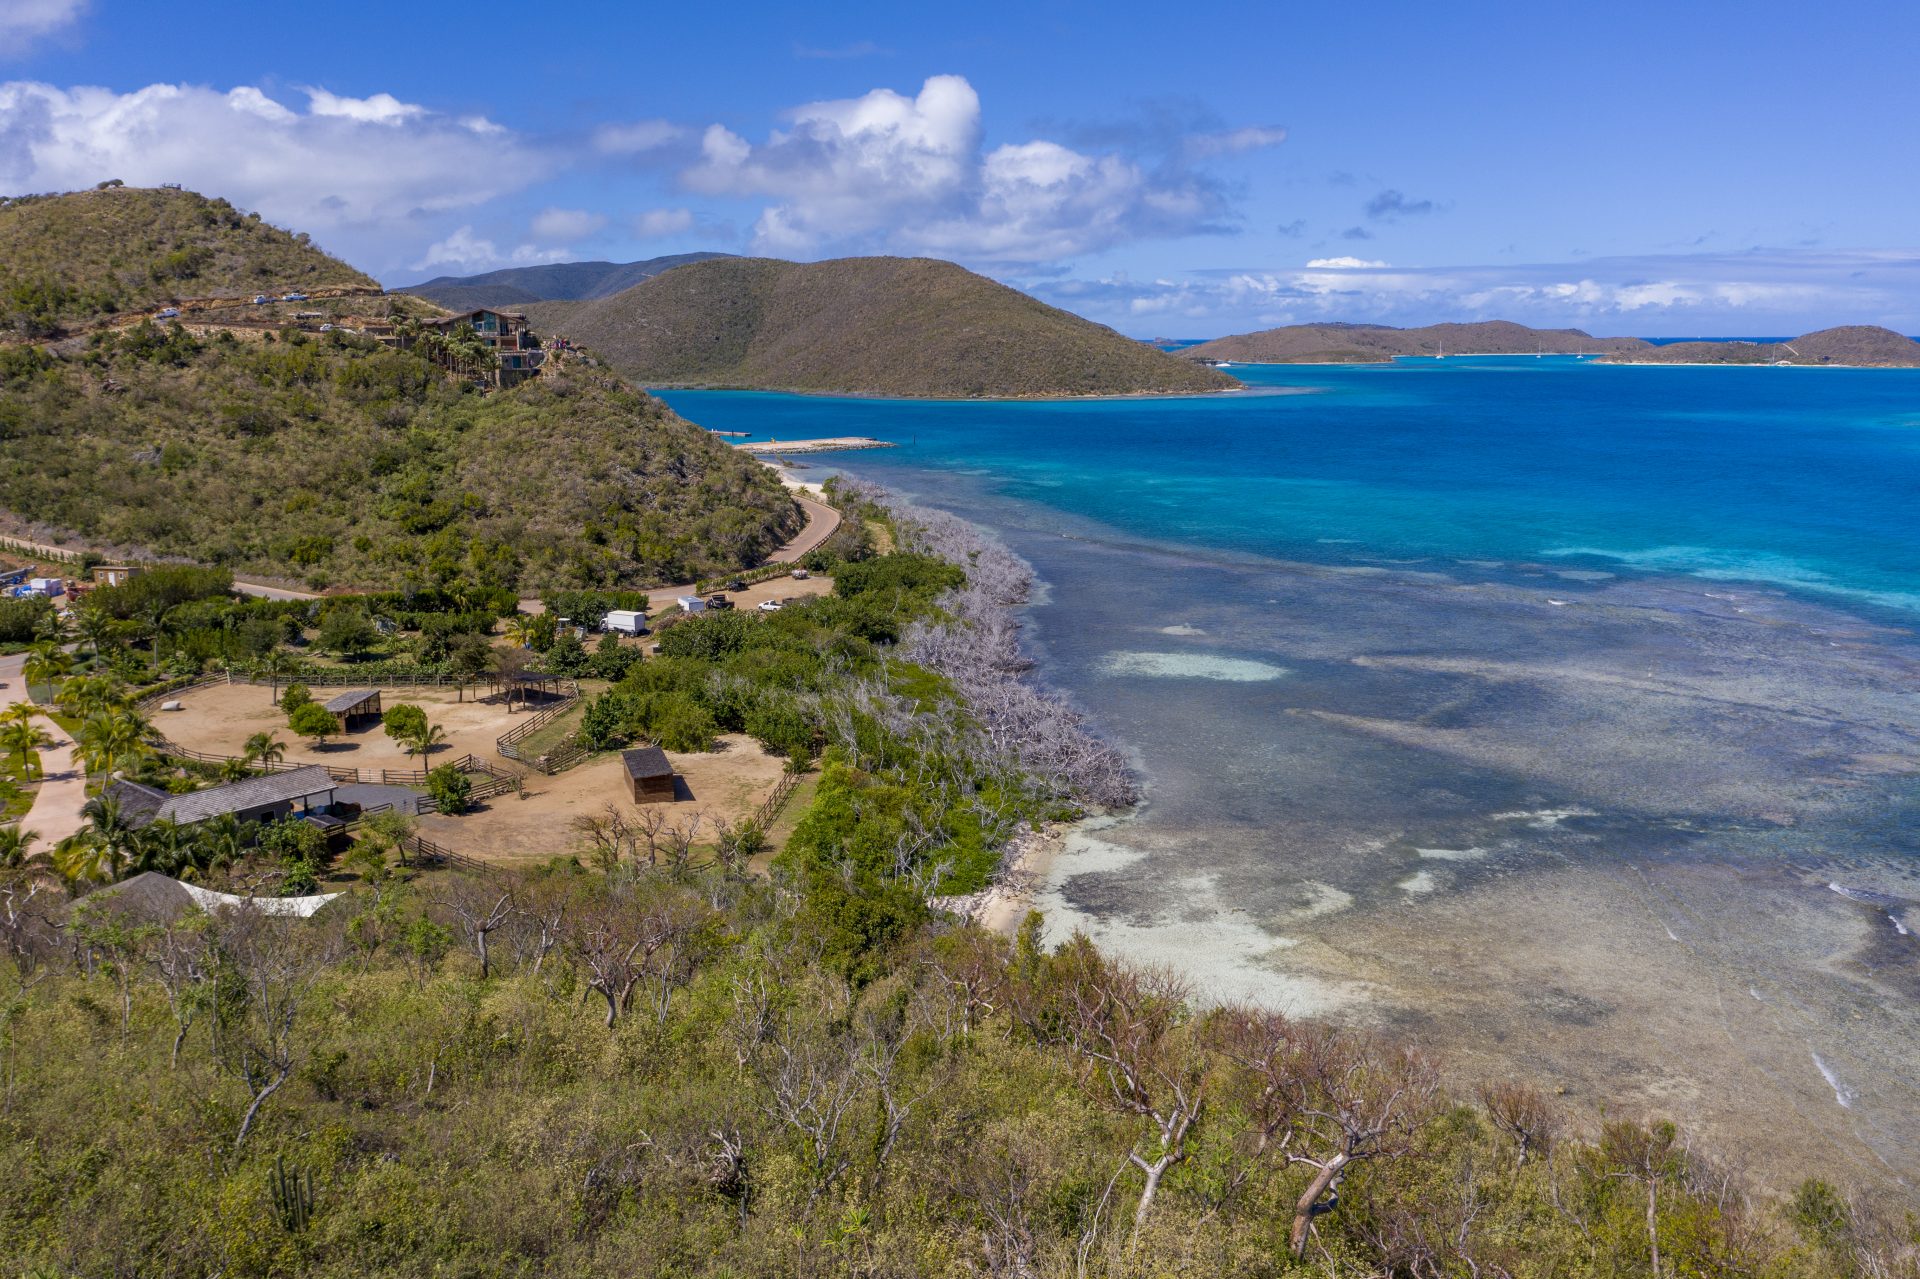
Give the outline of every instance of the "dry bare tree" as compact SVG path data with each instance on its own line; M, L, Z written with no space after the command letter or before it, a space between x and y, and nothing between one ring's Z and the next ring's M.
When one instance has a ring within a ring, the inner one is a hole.
M1549 1154L1560 1130L1561 1119L1556 1109L1537 1089L1522 1083L1488 1081L1479 1088L1479 1097L1491 1121L1514 1141L1517 1149L1517 1164L1524 1164L1535 1151Z
M480 977L483 982L490 978L490 936L514 917L517 907L515 890L512 884L479 879L467 876L454 876L441 883L434 899L452 916L464 940L474 953L480 964Z
M665 847L668 868L676 874L683 874L691 867L692 851L697 841L701 827L706 817L705 811L696 811L683 822L666 826L660 838Z
M1206 1106L1209 1077L1207 1053L1184 1029L1188 990L1182 979L1163 969L1138 969L1104 958L1084 936L1079 936L1043 967L1038 984L1027 978L1011 987L1016 1015L1041 1038L1064 1046L1081 1062L1081 1081L1094 1101L1142 1121L1147 1132L1127 1150L1126 1161L1144 1176L1134 1215L1135 1234L1145 1225L1165 1174L1189 1158L1189 1142Z
M145 961L163 992L177 1027L170 1051L170 1067L177 1068L182 1047L196 1017L206 1008L212 961L211 930L209 918L197 911L182 915L156 930L147 940L144 950Z
M284 1085L300 1060L299 1015L311 987L330 960L324 934L297 917L274 916L248 907L234 907L213 915L212 979L215 991L209 1021L215 1063L243 1084L250 1098L233 1145L236 1152L242 1147L265 1103Z
M670 992L689 973L691 960L683 945L704 916L701 902L677 890L641 893L628 886L616 886L579 902L565 926L566 945L586 973L588 989L602 996L607 1005L606 1024L611 1030L630 1006L634 993L645 981L654 984L658 1014L664 1022Z
M1417 1048L1389 1048L1326 1028L1311 1027L1295 1055L1298 1073L1289 1086L1295 1094L1288 1102L1295 1139L1285 1151L1286 1162L1312 1170L1307 1184L1296 1200L1288 1242L1295 1257L1303 1256L1313 1220L1337 1206L1340 1186L1354 1165L1362 1161L1403 1156L1409 1151L1420 1127L1430 1115L1438 1087L1437 1074Z
M556 877L524 880L517 894L514 913L506 925L506 935L517 960L537 975L541 973L546 959L565 940L565 927L574 897L574 887Z
M762 1048L749 1062L759 1084L760 1105L768 1117L796 1133L811 1184L810 1196L817 1199L843 1176L852 1162L852 1146L841 1131L864 1098L866 1077L860 1040L847 1030L797 1024L792 1018L780 1017Z

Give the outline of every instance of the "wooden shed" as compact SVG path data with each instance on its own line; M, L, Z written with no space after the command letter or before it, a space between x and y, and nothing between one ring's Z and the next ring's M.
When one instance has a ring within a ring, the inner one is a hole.
M383 715L380 690L353 690L340 693L325 703L325 708L337 717L343 729L351 730L355 720L370 716L378 719Z
M664 752L657 745L623 751L622 760L629 783L632 802L636 804L671 802L675 799L674 771Z

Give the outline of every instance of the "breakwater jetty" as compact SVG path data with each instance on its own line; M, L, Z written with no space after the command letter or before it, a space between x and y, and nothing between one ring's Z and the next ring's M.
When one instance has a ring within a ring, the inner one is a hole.
M893 443L868 437L833 437L828 438L792 441L761 441L735 445L737 449L758 456L780 456L890 448L897 447Z

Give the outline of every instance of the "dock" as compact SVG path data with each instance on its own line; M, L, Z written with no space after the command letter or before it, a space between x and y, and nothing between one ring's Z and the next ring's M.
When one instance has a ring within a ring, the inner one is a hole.
M754 433L747 431L735 431L721 430L710 428L706 428L710 434L717 436L733 438L745 438Z
M782 456L847 451L891 448L896 447L893 443L867 437L833 437L829 438L781 442L777 441L754 442L732 446L741 451L758 456Z

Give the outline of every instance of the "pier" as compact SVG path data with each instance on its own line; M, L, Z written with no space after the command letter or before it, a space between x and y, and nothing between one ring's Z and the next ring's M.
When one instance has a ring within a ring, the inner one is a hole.
M893 443L867 437L833 437L820 439L789 441L766 441L734 445L736 449L758 456L793 455L889 448L897 447Z

